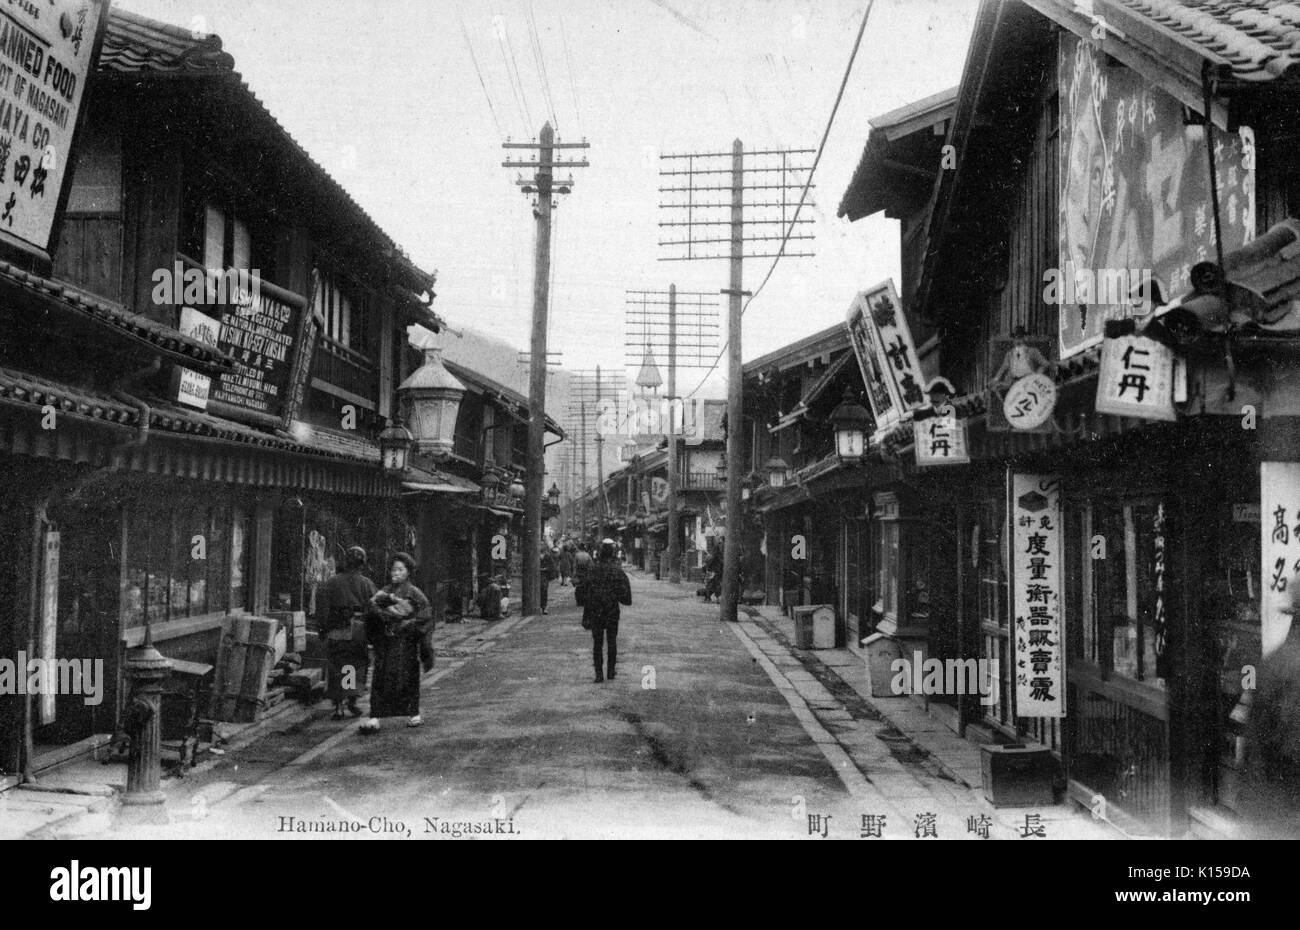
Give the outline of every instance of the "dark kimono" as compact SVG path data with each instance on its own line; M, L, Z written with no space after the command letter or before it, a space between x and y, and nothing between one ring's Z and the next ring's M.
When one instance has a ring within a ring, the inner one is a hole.
M364 618L369 610L370 599L377 593L374 583L359 572L342 572L327 580L316 593L316 616L324 632L327 661L327 697L337 703L364 694L369 666L368 648L365 641L354 638L351 623L353 617Z
M399 585L390 584L381 589L371 598L367 629L375 660L370 701L371 717L414 716L419 715L419 697L421 669L428 670L433 667L433 652L430 637L433 626L431 606L425 594L407 581ZM415 613L405 616L400 608L394 609L393 602L398 599L411 603Z

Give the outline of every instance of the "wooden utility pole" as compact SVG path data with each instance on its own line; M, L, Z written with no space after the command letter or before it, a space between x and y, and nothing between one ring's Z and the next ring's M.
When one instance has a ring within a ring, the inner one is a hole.
M669 582L675 584L681 583L678 501L677 420L676 350L677 328L676 303L676 284L670 284L669 291L668 326L668 465L667 469L668 489L668 518L667 522L668 540Z
M746 170L744 145L736 139L730 153L730 172L721 164L727 153L680 154L660 156L678 166L685 160L685 170L662 170L660 176L671 180L659 192L674 198L660 205L665 210L686 210L660 226L684 228L684 237L659 243L685 252L661 257L661 260L701 260L729 258L730 267L729 286L721 291L729 296L728 331L728 374L726 531L720 613L722 620L736 620L739 591L742 468L744 464L741 329L743 310L743 262L745 258L810 256L811 252L788 252L785 247L792 241L813 239L812 234L794 234L795 228L812 220L798 215L810 188L811 168L790 164L790 157L811 154L809 150L766 150L747 153L756 163ZM777 225L784 231L781 235L746 235L746 207L770 211L765 217L748 219L749 225ZM716 214L722 205L710 201L710 194L730 192L730 215L726 220ZM745 184L745 173L768 175L761 183ZM719 184L705 177L731 173L730 185ZM746 203L746 190L761 191L758 201ZM717 236L710 227L729 226L729 236ZM746 243L762 243L759 252L746 252ZM796 202L786 195L798 189L804 193ZM723 256L716 247L729 243L729 251ZM775 252L762 252L776 242L780 243Z
M523 614L532 616L540 612L540 547L543 529L543 503L545 499L545 402L552 212L554 207L553 194L569 193L572 180L556 182L554 168L587 167L587 161L556 161L553 156L556 149L589 147L587 143L563 144L555 142L552 125L548 121L541 129L537 143L505 143L503 147L537 150L536 160L503 162L503 166L533 170L533 177L519 182L525 193L536 194L535 216L537 223L534 286L534 300L530 357L529 413L525 505L525 524L523 532Z
M724 570L721 591L720 618L725 621L735 621L737 617L740 553L740 527L743 403L741 340L744 226L743 146L740 140L735 139L732 152L732 180L730 264L728 319L728 425L726 447L728 462L726 495L727 505L727 530L724 546Z

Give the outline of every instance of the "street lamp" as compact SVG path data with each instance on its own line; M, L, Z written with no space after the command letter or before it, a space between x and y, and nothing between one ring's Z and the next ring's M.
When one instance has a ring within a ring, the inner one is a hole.
M514 500L519 501L523 501L526 496L526 487L517 475L513 480L509 487L509 493Z
M405 420L411 424L416 451L428 455L436 461L442 461L450 457L454 449L455 429L460 402L466 391L464 384L444 368L441 347L430 345L424 348L424 362L397 389L398 398L406 409Z
M764 467L768 475L768 485L774 488L779 488L785 486L787 473L789 466L787 462L782 458L778 456L773 456L766 462Z
M548 503L558 511L561 492L557 483L553 483L547 494Z
M395 419L380 434L378 438L384 471L390 474L400 474L406 470L409 451L414 442L413 434Z
M484 475L480 481L481 490L483 502L488 505L495 503L498 496L501 482L499 477L495 473L489 472Z
M845 464L857 464L862 462L865 456L866 433L872 422L871 416L866 409L856 402L850 388L846 386L842 401L832 412L829 419L835 435L836 451L841 462Z

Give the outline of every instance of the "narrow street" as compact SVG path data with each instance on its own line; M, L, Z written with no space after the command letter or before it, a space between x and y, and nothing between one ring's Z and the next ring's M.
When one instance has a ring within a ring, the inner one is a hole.
M833 683L830 691L788 650L751 621L724 626L688 585L675 587L632 570L633 602L621 623L618 679L593 684L589 634L582 630L570 587L553 586L550 616L500 621L478 636L457 637L458 626L440 628L439 665L424 680L425 727L413 729L394 718L373 738L359 735L355 721L335 723L322 714L262 738L168 785L170 827L112 828L111 836L291 837L347 834L358 837L454 837L457 825L519 837L809 837L808 815L830 815L829 837L859 838L862 814L887 815L883 837L913 838L916 816L933 812L939 838L976 837L965 830L967 817L988 815L995 836L1015 837L1013 812L994 812L977 793L944 778L905 743L876 738L887 727ZM1043 815L1080 825L1082 818L1056 807ZM1055 825L1052 836L1072 835Z

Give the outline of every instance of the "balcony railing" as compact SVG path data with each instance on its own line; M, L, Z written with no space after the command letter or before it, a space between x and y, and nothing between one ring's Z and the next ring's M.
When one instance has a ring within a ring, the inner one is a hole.
M681 477L681 487L688 489L703 490L720 490L725 489L725 478L718 475L716 471L699 471L697 472L684 472Z
M312 360L312 377L365 400L373 405L378 393L377 367L370 359L321 334L318 338Z

